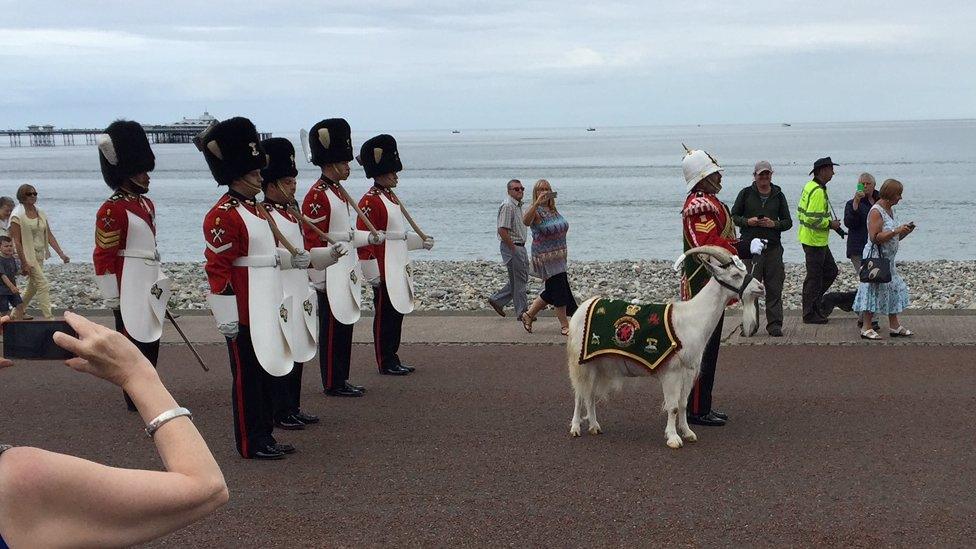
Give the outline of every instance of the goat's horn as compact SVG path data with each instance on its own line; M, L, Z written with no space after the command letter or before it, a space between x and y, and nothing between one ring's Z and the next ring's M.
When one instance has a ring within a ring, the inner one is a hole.
M716 258L724 263L731 259L732 255L728 250L714 245L708 245L704 246L701 246L690 249L682 255L682 259L690 255L699 254L705 254Z

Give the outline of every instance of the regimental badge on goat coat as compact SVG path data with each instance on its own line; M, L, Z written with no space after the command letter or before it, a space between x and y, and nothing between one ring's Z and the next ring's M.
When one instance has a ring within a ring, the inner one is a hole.
M671 326L671 304L636 304L621 300L600 298L593 301L586 312L583 343L580 358L581 364L601 355L614 354L635 361L649 370L653 370L663 363L682 347Z

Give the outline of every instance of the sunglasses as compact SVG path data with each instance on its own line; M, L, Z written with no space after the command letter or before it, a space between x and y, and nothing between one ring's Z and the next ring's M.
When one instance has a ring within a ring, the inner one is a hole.
M515 187L509 190L518 191L524 191L524 187Z
M36 196L39 194L36 192L29 192L25 193L25 196Z

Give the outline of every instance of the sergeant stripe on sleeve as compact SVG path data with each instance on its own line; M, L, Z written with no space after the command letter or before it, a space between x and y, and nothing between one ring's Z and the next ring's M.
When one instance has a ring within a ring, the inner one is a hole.
M121 230L108 231L104 231L100 229L96 229L96 243L98 247L105 249L111 248L116 246L120 243L121 237Z

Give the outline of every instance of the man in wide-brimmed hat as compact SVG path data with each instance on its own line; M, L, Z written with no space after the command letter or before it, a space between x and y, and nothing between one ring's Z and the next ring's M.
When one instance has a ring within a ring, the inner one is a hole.
M803 285L802 296L802 308L803 322L809 324L827 324L829 312L834 307L824 304L824 295L838 275L838 268L829 248L829 230L838 230L841 222L833 217L827 190L827 183L833 178L835 165L829 156L816 160L810 173L814 178L804 186L797 208L797 219L799 224L798 239L802 246L805 254L806 274Z

